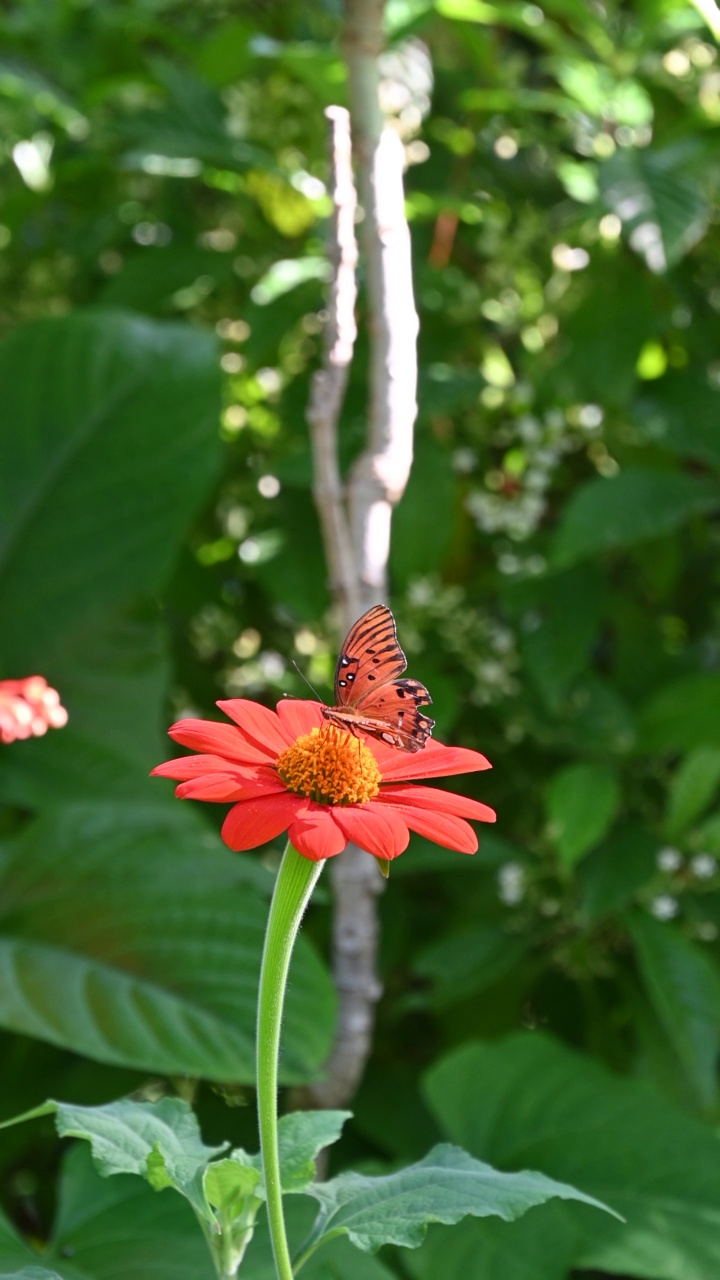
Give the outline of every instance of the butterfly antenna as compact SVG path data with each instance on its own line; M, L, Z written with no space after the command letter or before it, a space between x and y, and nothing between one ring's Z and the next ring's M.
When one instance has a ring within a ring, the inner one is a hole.
M299 667L295 660L291 660L291 664L295 669L298 674L321 704L325 705L324 701L317 692Z

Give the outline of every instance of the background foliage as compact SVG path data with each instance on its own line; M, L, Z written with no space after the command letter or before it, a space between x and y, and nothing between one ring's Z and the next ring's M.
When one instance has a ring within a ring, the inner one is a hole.
M718 611L719 321L720 68L712 32L684 0L506 2L390 0L381 88L404 139L420 324L421 385L415 471L394 522L392 597L412 673L432 689L440 737L485 751L496 767L476 784L501 817L472 860L415 841L394 868L383 902L383 982L376 1047L335 1164L409 1161L446 1138L505 1169L535 1167L605 1200L628 1218L626 1227L572 1204L542 1206L514 1225L474 1222L431 1232L422 1250L363 1258L345 1246L316 1272L363 1279L437 1275L545 1280L600 1273L666 1280L715 1280L720 1262L717 1057L720 1038L720 615ZM325 691L336 650L316 519L304 412L323 319L326 107L346 94L334 5L64 1L3 7L0 73L0 383L0 677L41 673L59 689L72 718L63 732L3 749L0 978L3 1110L8 1116L50 1096L99 1103L165 1076L196 1095L206 1141L254 1142L250 1099L254 985L276 848L254 857L231 856L218 840L218 813L178 804L146 772L166 754L163 726L182 712L213 716L216 697L302 692L291 658ZM209 1274L201 1243L188 1243L183 1206L121 1179L103 1184L74 1150L53 1193L60 1151L49 1124L3 1132L1 1270L31 1276L35 1257L14 1233L52 1242L47 1265L65 1280L125 1270L147 1277ZM285 1082L317 1072L332 1038L333 998L326 964L329 905L319 897L298 952L286 1027ZM361 338L341 430L346 464L363 441L366 350ZM252 1278L269 1274L262 1241L245 1267Z

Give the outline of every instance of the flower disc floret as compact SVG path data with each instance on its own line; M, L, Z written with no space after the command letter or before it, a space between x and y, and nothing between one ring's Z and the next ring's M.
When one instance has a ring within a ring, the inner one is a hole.
M332 725L327 725L299 737L293 745L278 757L276 767L281 778L290 791L324 805L350 805L363 804L375 798L379 793L382 775L375 757L365 744L352 734Z

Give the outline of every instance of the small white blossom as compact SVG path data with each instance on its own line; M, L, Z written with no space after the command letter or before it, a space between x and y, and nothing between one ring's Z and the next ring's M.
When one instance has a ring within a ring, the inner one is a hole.
M664 894L654 898L650 904L650 911L655 918L661 921L666 921L671 919L678 915L679 905L676 899L670 895Z
M498 894L502 902L507 905L515 905L521 901L525 892L525 870L520 863L509 862L500 867L498 874Z
M682 855L678 850L672 847L665 847L660 849L656 856L656 861L658 868L662 871L671 873L676 871L682 866Z
M700 853L692 858L690 862L690 867L693 875L700 879L709 879L713 877L717 870L717 861L712 855L705 853Z

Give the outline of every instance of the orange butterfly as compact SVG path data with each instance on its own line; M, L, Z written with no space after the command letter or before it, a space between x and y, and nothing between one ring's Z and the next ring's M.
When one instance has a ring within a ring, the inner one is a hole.
M419 709L433 701L425 686L417 680L397 678L407 669L407 660L398 642L396 626L392 612L384 605L376 605L367 611L351 628L343 644L336 668L334 688L336 705L332 707L323 706L322 713L327 720L354 732L358 730L401 750L414 753L423 748L431 734L435 722Z

